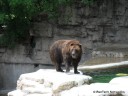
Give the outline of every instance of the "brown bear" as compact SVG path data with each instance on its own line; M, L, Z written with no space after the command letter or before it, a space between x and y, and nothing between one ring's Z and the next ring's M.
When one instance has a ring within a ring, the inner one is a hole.
M78 64L81 58L82 52L82 46L78 40L59 40L55 42L54 42L52 46L50 48L50 53L49 51L51 59L51 60L55 66L56 67L56 71L63 72L64 72L61 67L61 66L63 62L65 63L66 71L67 72L71 71L70 70L70 65L72 64L74 68L74 72L75 74L79 74L79 72L77 70Z

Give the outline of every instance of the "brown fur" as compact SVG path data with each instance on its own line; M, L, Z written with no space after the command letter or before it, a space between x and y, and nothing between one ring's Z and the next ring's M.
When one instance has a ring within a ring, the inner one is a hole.
M78 64L81 58L82 52L82 50L80 42L76 40L59 40L55 42L54 42L52 46L50 48L50 56L52 61L55 66L57 71L63 72L62 67L61 69L62 62L64 62L66 67L66 72L69 72L70 70L70 65L72 64L74 67L74 73L77 73L75 74L79 73L77 70Z

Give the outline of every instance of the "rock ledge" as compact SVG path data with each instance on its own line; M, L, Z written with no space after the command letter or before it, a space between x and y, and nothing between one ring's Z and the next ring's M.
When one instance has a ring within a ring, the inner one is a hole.
M83 85L90 84L91 80L92 82L92 77L84 75L77 74L73 74L72 71L70 74L57 72L54 70L45 69L41 69L36 72L24 74L21 75L17 82L17 86L16 90L8 93L8 96L50 96L59 94L63 91L68 90L74 87L77 87Z

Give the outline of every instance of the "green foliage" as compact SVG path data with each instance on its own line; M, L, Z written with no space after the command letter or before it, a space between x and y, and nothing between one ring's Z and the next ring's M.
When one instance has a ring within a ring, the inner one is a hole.
M82 3L89 5L93 4L94 0L81 0Z
M10 47L10 48L15 47L16 44L20 43L25 41L29 35L29 30L31 25L31 21L32 17L40 12L40 9L35 6L36 2L35 2L32 0L1 0L0 3L0 24L3 24L7 26L3 36L1 36L0 40L0 44L2 44L2 45Z
M32 26L32 22L33 17L37 16L40 12L47 14L50 19L54 17L54 18L59 16L59 14L58 9L62 6L68 6L72 4L76 0L0 0L0 25L2 24L7 26L4 33L0 38L0 44L10 47L10 48L15 47L16 44L23 42L27 39L29 35L29 31ZM82 0L80 1L86 4L92 2L92 0Z

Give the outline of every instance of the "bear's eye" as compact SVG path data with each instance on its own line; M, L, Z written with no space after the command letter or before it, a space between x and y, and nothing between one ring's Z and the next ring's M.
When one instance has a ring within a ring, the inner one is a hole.
M72 47L74 44L71 44Z

